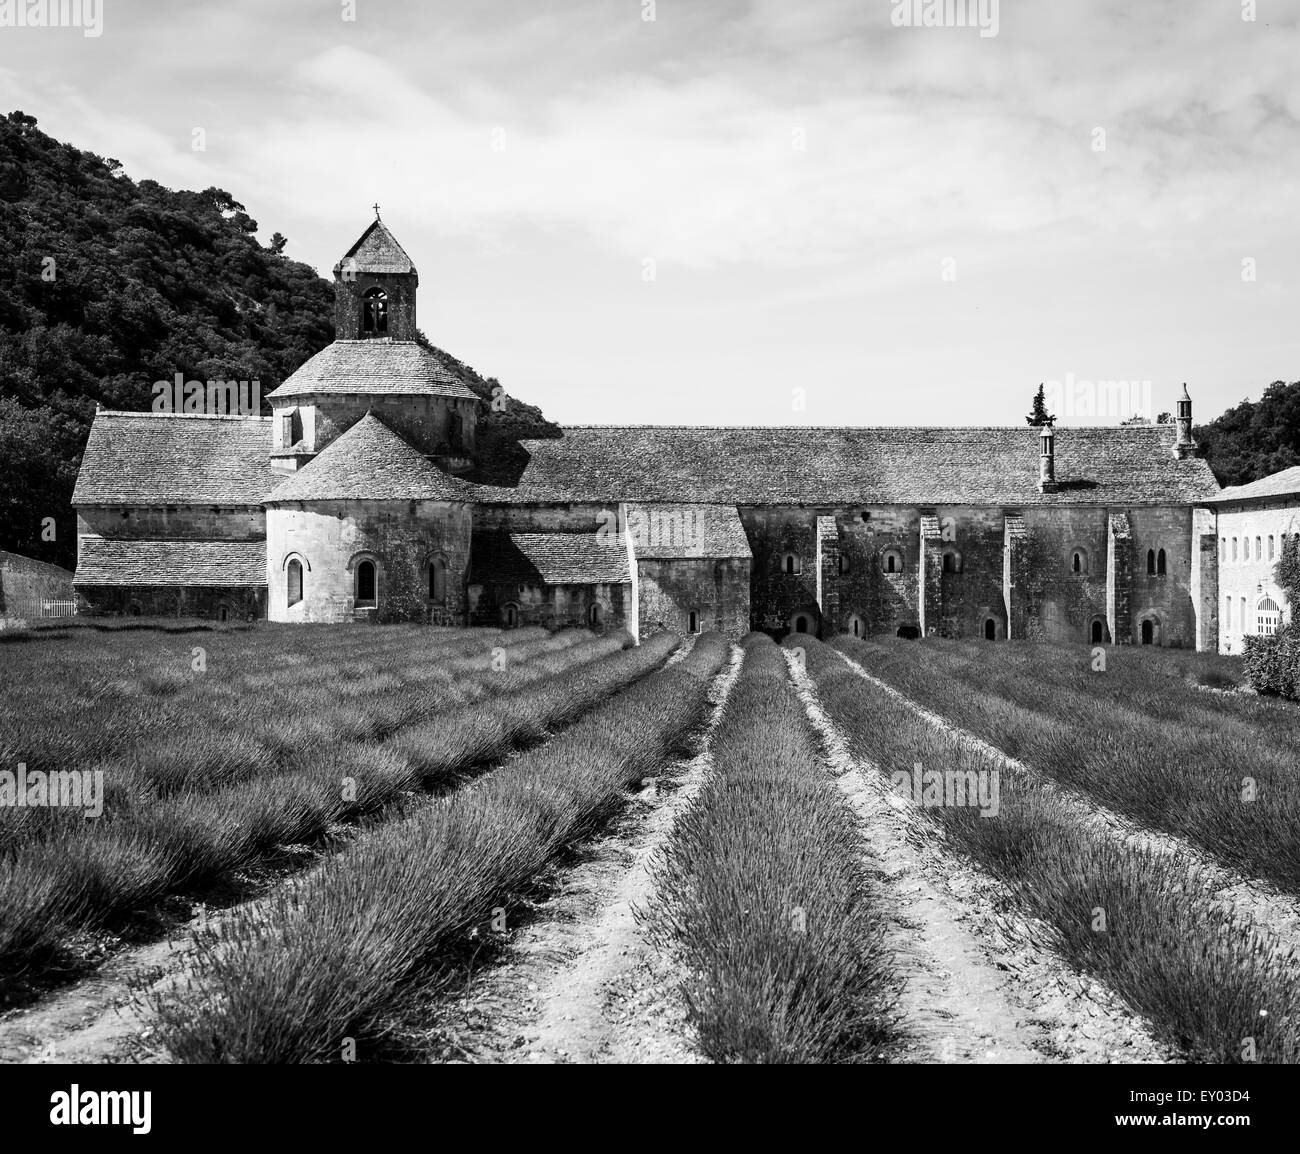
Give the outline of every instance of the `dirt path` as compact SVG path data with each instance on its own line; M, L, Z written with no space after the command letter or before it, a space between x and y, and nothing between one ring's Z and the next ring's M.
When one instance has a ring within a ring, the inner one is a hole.
M506 959L473 983L440 1025L454 1051L469 1061L552 1063L684 1063L701 1061L691 1047L674 963L652 947L638 919L653 891L652 864L679 814L697 792L710 767L709 740L740 669L742 650L733 646L731 660L709 687L711 711L694 757L673 767L639 796L617 827L591 847L584 861L564 873L561 887L511 945Z
M1062 784L906 696L837 650L838 655L854 672L930 724L998 762L1003 768L1040 787L1086 828L1133 847L1175 857L1196 869L1206 884L1209 897L1270 935L1277 951L1300 950L1300 900L1260 879L1248 877L1226 866L1194 844L1174 834L1152 830L1101 805L1085 793Z
M944 841L943 833L893 790L877 766L854 761L840 732L819 705L814 684L801 663L788 654L791 673L811 722L823 740L832 774L860 822L867 865L880 882L877 897L889 914L886 935L904 983L899 1005L899 1026L909 1035L897 1060L952 1063L1081 1062L1157 1062L1169 1059L1146 1024L1105 987L1077 972L1040 943L1052 939L1047 927L1022 915L1005 887Z

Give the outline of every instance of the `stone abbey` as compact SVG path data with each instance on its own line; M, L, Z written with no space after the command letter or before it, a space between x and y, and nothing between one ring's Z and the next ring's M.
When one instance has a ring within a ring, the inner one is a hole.
M279 622L417 621L446 625L575 625L645 636L663 628L681 632L934 635L1228 649L1268 615L1291 612L1263 559L1300 528L1300 470L1259 492L1220 490L1193 437L1191 400L1184 388L1174 424L1062 428L573 426L515 442L510 475L485 472L481 432L493 409L416 337L416 266L378 217L335 267L336 338L268 395L271 417L100 411L94 420L74 495L78 518L77 598L80 612L258 618ZM1239 535L1255 562L1232 571Z

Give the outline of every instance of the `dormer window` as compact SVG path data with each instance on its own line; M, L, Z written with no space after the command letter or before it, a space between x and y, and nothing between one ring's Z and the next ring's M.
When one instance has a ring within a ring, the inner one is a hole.
M387 335L388 330L388 297L384 290L376 287L366 291L363 298L362 330L364 335L379 336Z

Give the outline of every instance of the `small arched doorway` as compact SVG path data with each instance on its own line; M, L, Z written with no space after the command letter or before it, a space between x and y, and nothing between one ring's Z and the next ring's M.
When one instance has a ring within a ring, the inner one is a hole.
M865 636L865 623L859 615L853 614L849 620L849 631L854 638L861 638Z
M985 623L984 628L984 638L989 641L996 640L996 621L992 618L988 618Z
M688 627L689 633L694 634L699 633L699 615L697 610L693 609L689 611L688 620Z
M517 604L513 603L508 603L503 607L502 614L503 626L508 629L512 629L517 627L519 622L519 608Z
M1152 621L1148 619L1141 622L1141 644L1148 647L1154 643L1154 627Z
M793 631L802 634L806 634L810 632L809 616L805 614L799 614L795 616L793 624Z
M1104 640L1104 623L1099 619L1092 621L1091 628L1091 635L1090 639L1093 644L1101 644Z
M600 602L594 602L590 607L588 615L588 620L590 625L597 628L601 626L603 622L603 610Z
M357 567L356 590L356 605L363 607L375 605L376 590L375 565L371 560L362 560Z

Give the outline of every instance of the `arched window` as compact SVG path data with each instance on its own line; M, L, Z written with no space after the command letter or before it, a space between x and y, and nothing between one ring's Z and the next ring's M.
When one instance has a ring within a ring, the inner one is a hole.
M1232 559L1235 563L1238 559L1238 538L1234 537L1232 539Z
M903 570L903 562L902 555L896 550L891 549L885 552L882 558L882 568L885 573L901 573Z
M954 550L946 550L943 555L943 571L947 573L962 573L962 561L961 554Z
M386 292L382 288L375 287L366 291L363 298L363 320L362 329L364 333L375 335L385 335L388 330L388 300Z
M502 613L502 621L505 628L510 629L516 628L519 623L519 606L515 603L508 603L503 606Z
M1272 562L1275 558L1275 540L1274 535L1268 535L1268 560Z
M448 418L448 443L451 448L458 449L462 447L463 437L463 418L459 413L451 412Z
M1277 633L1281 625L1281 615L1280 606L1269 597L1265 596L1260 601L1257 607L1257 633L1264 636L1272 636Z
M1156 569L1156 575L1166 575L1166 551L1162 548L1157 552Z
M786 553L783 558L782 565L782 571L788 575L796 575L801 573L801 559L797 554L791 553Z
M600 602L594 602L590 607L588 613L588 620L590 625L594 627L601 626L603 619L603 610Z
M1221 544L1220 561L1223 562L1227 560L1227 538L1223 537L1221 540Z
M1231 630L1232 624L1232 598L1229 594L1225 599L1225 619L1224 621L1225 629Z
M689 611L688 620L688 629L691 634L695 634L700 632L699 625L699 614L697 610L693 609Z
M291 606L300 602L303 598L303 571L301 561L292 558L287 565L287 604Z
M429 599L436 604L442 605L446 603L446 562L441 558L433 558L429 564Z
M1086 575L1089 571L1089 560L1086 551L1081 548L1076 548L1071 555L1071 573L1079 575Z
M848 624L851 635L856 638L861 638L865 636L865 621L858 615L855 614L850 616Z
M1155 575L1156 571L1156 555L1154 550L1149 549L1147 557L1147 569L1148 575Z
M1257 536L1255 539L1255 557L1256 561L1262 560L1263 555L1262 550L1262 542L1261 537Z
M358 607L374 606L376 598L376 585L375 564L369 560L363 560L357 565L356 576L355 602Z
M848 557L841 553L838 558L838 571L841 576L850 573L850 562Z

